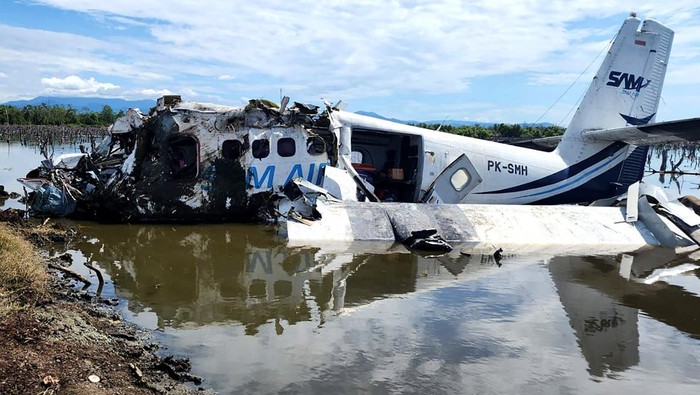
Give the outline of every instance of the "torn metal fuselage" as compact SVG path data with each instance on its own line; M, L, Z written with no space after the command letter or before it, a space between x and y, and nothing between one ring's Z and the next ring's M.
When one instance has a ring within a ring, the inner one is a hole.
M315 183L321 183L324 166L337 163L337 138L329 129L329 120L314 107L300 104L281 110L273 103L261 100L252 100L245 108L238 108L196 103L176 103L145 116L136 110L129 110L127 115L117 120L102 143L90 153L74 154L68 165L62 164L63 156L46 162L19 181L35 191L30 198L30 206L34 216L48 215L125 222L210 222L259 220L263 217L276 190L293 178L301 177Z

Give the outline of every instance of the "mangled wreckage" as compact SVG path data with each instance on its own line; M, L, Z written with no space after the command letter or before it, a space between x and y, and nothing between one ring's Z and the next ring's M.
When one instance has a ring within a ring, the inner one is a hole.
M110 127L109 134L92 152L71 154L44 161L19 182L33 190L29 200L32 213L39 216L48 215L108 221L155 222L190 222L250 221L267 212L275 187L285 184L296 176L320 183L324 166L337 164L337 139L328 129L328 118L318 112L317 107L296 103L288 109L263 100L252 100L244 109L196 103L187 103L164 97L150 115L144 115L134 108Z

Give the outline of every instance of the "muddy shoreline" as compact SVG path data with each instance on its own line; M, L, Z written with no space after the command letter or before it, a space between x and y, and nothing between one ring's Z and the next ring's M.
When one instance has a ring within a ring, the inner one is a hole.
M65 267L68 263L64 257L49 258L42 254L43 268L49 273L46 293L23 303L23 305L0 318L0 394L56 394L63 393L86 394L152 394L156 393L179 394L214 393L203 388L201 378L190 375L190 360L158 355L159 345L153 341L150 331L124 321L115 308L119 301L100 297L80 290L76 285L83 285L61 271L50 267ZM28 240L39 252L56 243L62 244L75 235L75 231L55 225L21 219L19 212L0 211L0 224L12 233ZM0 294L4 299L9 296Z

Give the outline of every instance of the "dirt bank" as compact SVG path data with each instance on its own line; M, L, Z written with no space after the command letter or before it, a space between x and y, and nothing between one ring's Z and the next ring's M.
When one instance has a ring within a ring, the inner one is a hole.
M143 394L162 393L175 394L212 393L197 387L202 381L189 373L189 360L168 357L162 358L155 353L159 346L152 342L147 331L124 322L112 306L118 301L101 298L79 291L64 275L48 266L61 266L60 259L49 260L38 253L37 248L48 243L63 242L73 234L72 230L37 222L27 222L14 213L0 212L0 242L0 394Z

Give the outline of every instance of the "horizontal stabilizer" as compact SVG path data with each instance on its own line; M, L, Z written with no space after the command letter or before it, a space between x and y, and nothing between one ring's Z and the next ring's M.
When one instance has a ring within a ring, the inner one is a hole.
M591 130L583 132L584 139L591 141L622 141L629 144L640 145L651 145L671 142L694 141L700 141L700 118L688 119L656 123L638 126L631 126L619 128L596 130Z
M547 150L552 150L557 147L560 142L562 138L561 134L556 136L553 136L534 139L529 141L535 146L541 147L549 149Z

